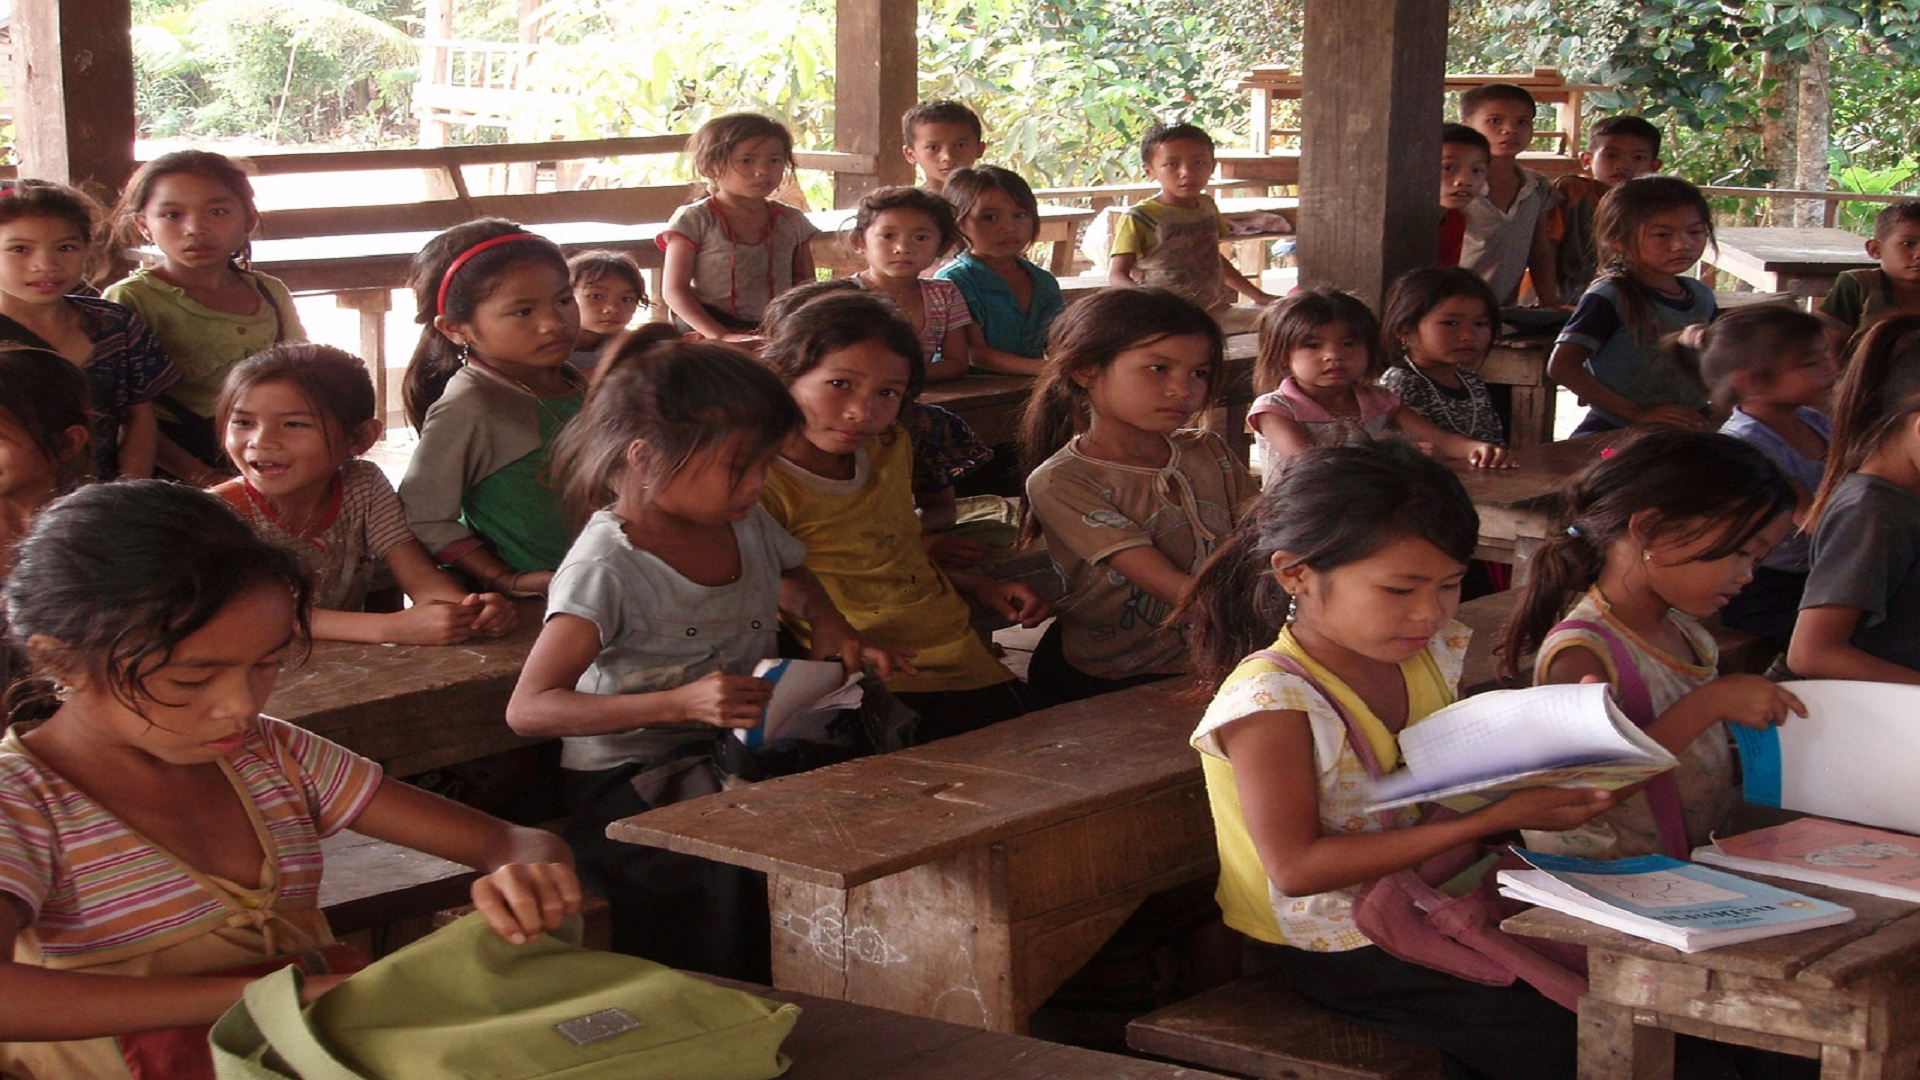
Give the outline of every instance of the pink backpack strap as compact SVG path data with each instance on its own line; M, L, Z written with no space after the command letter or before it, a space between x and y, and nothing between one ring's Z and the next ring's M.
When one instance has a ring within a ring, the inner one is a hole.
M1606 644L1614 671L1618 702L1623 712L1637 726L1644 730L1657 718L1648 684L1626 645L1610 627L1593 620L1564 620L1548 631L1575 630L1591 633ZM1644 790L1654 817L1663 853L1684 862L1691 856L1676 778L1671 770L1647 782Z
M1373 779L1377 780L1385 775L1366 733L1351 714L1331 692L1296 659L1269 649L1262 649L1250 655L1264 660L1301 679L1322 698L1341 720L1345 728L1348 742L1357 758ZM1376 815L1384 828L1391 829L1398 826L1398 820L1388 811L1379 811Z

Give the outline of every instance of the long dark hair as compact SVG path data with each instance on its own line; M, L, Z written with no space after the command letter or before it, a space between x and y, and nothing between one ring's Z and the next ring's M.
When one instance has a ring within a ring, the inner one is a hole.
M1884 445L1903 420L1920 407L1920 315L1900 315L1876 323L1861 340L1848 363L1834 398L1833 423L1826 469L1802 529L1811 532L1844 478L1857 471Z
M322 433L330 453L352 442L356 434L375 417L375 392L365 362L339 348L307 342L282 342L242 361L228 371L215 407L216 429L223 440L230 416L239 399L255 386L283 381L293 387L322 422Z
M1516 674L1520 659L1533 652L1578 596L1598 582L1611 547L1629 535L1634 516L1650 513L1647 539L1670 537L1683 544L1712 535L1719 539L1694 558L1705 562L1731 555L1796 502L1791 485L1772 462L1748 444L1725 434L1659 429L1626 443L1570 480L1561 492L1549 536L1532 560L1529 580L1503 631L1497 651L1504 674Z
M75 449L70 442L70 431L76 426L90 431L93 420L91 380L82 370L59 354L14 343L0 342L0 411L11 417L52 469L55 494L70 491L93 476L96 455L90 441Z
M257 227L259 217L253 187L246 171L232 159L212 151L189 149L164 154L141 165L128 181L112 211L110 228L107 237L113 251L136 247L142 242L138 219L152 199L155 186L168 176L187 174L199 176L222 185L242 204L251 224ZM230 254L233 265L243 269L251 263L251 238L240 250Z
M1478 518L1470 498L1453 472L1398 439L1360 445L1311 448L1289 458L1283 470L1229 537L1198 572L1174 613L1173 620L1184 628L1195 675L1208 690L1218 685L1247 654L1270 643L1284 620L1289 598L1275 576L1272 558L1276 552L1290 552L1296 564L1324 573L1365 558L1401 538L1419 538L1465 565L1477 544Z
M1333 323L1344 324L1367 345L1368 362L1364 377L1369 380L1378 376L1385 368L1379 323L1370 308L1356 296L1329 287L1301 290L1266 308L1261 314L1258 324L1258 348L1254 374L1254 388L1257 393L1267 393L1276 389L1290 374L1290 353L1321 327Z
M820 283L805 296L782 308L777 325L769 311L768 336L760 358L786 386L816 367L828 354L874 340L904 359L908 367L908 383L902 409L916 397L924 383L925 365L917 334L890 302L867 289Z
M1421 268L1407 273L1395 281L1389 292L1383 308L1383 345L1390 360L1412 367L1406 339L1417 334L1420 322L1430 313L1450 299L1466 297L1483 304L1496 334L1500 323L1500 310L1497 298L1482 277L1472 271L1457 267Z
M1602 277L1614 282L1621 299L1621 320L1635 343L1650 347L1655 344L1656 330L1649 301L1634 275L1633 258L1648 219L1678 209L1696 209L1707 228L1709 244L1715 243L1711 206L1698 188L1686 180L1666 175L1645 175L1624 181L1611 188L1598 204L1592 224Z
M1737 308L1721 315L1711 323L1687 328L1662 343L1672 365L1698 371L1714 406L1723 410L1737 404L1734 384L1736 374L1752 373L1762 385L1776 377L1796 349L1826 348L1825 326L1817 316L1786 304L1764 303Z

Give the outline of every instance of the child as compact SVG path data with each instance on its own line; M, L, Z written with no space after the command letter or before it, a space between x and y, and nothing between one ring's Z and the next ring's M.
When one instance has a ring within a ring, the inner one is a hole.
M1192 645L1196 675L1218 690L1194 734L1215 822L1221 871L1217 895L1228 926L1269 945L1287 984L1310 1001L1447 1053L1453 1075L1519 1078L1572 1077L1575 1070L1575 1016L1524 985L1489 987L1397 958L1358 931L1351 912L1360 887L1468 842L1524 827L1564 829L1610 807L1608 792L1543 788L1521 791L1464 816L1424 824L1411 806L1376 817L1365 810L1370 773L1351 738L1344 711L1383 771L1398 766L1397 734L1454 699L1469 632L1452 618L1478 529L1473 505L1450 470L1403 446L1381 443L1313 449L1298 456L1199 574L1179 613Z
M1874 237L1866 243L1866 254L1878 263L1878 267L1841 272L1819 310L1842 324L1849 335L1858 335L1876 322L1893 314L1920 312L1920 200L1908 199L1888 205L1875 219Z
M160 400L158 465L182 480L202 486L226 479L226 460L214 419L214 406L228 369L244 358L279 342L307 340L287 287L276 278L248 269L250 237L259 220L250 179L232 160L210 151L186 150L163 154L138 168L113 211L115 250L150 243L161 251L160 263L137 271L105 290L105 298L131 309L141 317L184 376Z
M1603 118L1590 127L1588 149L1580 154L1581 165L1589 175L1572 174L1559 177L1553 183L1556 205L1548 211L1545 219L1548 238L1554 244L1558 298L1542 297L1542 302L1572 306L1594 280L1599 265L1594 243L1594 216L1605 193L1620 182L1660 171L1661 132L1639 116L1626 115Z
M73 295L83 288L98 207L87 195L67 186L38 179L0 183L0 288L0 338L57 353L88 375L97 412L92 422L95 475L102 479L149 477L153 472L159 436L154 400L180 380L181 374L137 315L117 304L94 297Z
M1713 290L1684 273L1697 263L1714 236L1710 210L1701 191L1686 181L1666 176L1648 176L1621 182L1604 196L1595 218L1595 238L1604 260L1601 277L1583 296L1557 340L1548 362L1548 375L1591 407L1573 433L1575 438L1636 424L1660 424L1699 429L1708 427L1706 390L1698 372L1662 356L1658 345L1664 336L1713 319L1717 310Z
M544 480L548 446L581 407L583 378L566 361L577 339L579 318L564 258L554 243L501 219L479 219L441 233L416 255L409 275L422 332L404 378L406 412L421 436L399 490L410 528L439 564L457 566L487 591L521 595L541 594L572 540L553 487Z
M0 743L0 988L8 1004L0 1024L0 1072L27 1080L130 1077L117 1037L177 1027L207 1026L236 1002L252 976L231 969L319 950L332 939L318 902L322 838L349 829L476 867L472 899L496 931L517 944L554 927L580 904L580 891L564 843L542 830L513 826L383 776L373 762L259 711L304 634L305 576L293 559L258 538L216 495L149 480L87 486L44 509L20 549L6 595L14 641L23 644L56 707L42 723L14 726ZM341 975L313 975L302 988L308 1002L340 983Z
M964 249L934 276L957 285L973 318L968 333L972 364L985 370L1026 375L1039 374L1049 328L1065 307L1060 288L1055 276L1023 257L1038 235L1038 203L1029 185L1015 173L990 165L956 172L943 191L953 204Z
M1259 394L1248 413L1248 425L1254 432L1266 487L1274 483L1286 458L1311 445L1335 445L1365 442L1396 431L1430 446L1443 456L1466 459L1476 467L1511 467L1512 461L1502 446L1453 434L1426 420L1389 391L1371 384L1385 366L1378 325L1368 307L1354 296L1327 288L1297 292L1262 313L1254 385Z
M624 332L639 307L648 300L646 289L639 266L627 254L606 250L594 250L577 254L568 260L576 307L580 313L581 328L568 362L578 369L590 372L596 367L600 348L607 340Z
M1081 301L1055 325L1046 366L1030 400L1022 427L1023 458L1028 464L1026 537L1044 533L1047 549L1068 590L1058 616L1034 650L1028 680L1036 698L1051 705L1074 700L1187 671L1186 645L1166 617L1200 565L1232 526L1238 508L1256 492L1252 481L1218 434L1187 427L1188 421L1219 398L1224 343L1219 327L1205 312L1167 289L1104 289Z
M9 342L0 344L0 583L5 581L16 548L33 516L52 499L80 485L90 474L90 386L76 367L57 354ZM0 612L0 628L4 628L4 612Z
M804 419L774 463L759 503L806 547L806 565L819 577L836 606L867 641L912 656L914 668L890 683L898 698L922 715L921 735L928 740L961 733L1025 712L1025 702L1013 674L986 650L956 584L1010 620L1032 627L1047 616L1047 606L1029 586L958 572L950 576L933 565L922 544L911 489L912 454L909 441L895 425L902 406L916 395L924 379L919 344L912 329L877 295L831 293L794 310L768 342L763 359L787 386ZM804 620L789 623L803 645L815 633Z
M801 563L806 551L755 504L771 461L801 418L778 380L745 356L716 345L623 340L609 360L612 367L556 450L556 470L566 476L570 504L593 514L553 581L546 621L508 705L507 720L522 735L563 737L562 768L572 821L567 833L590 880L614 907L615 948L674 966L747 979L767 979L768 946L765 877L703 860L606 840L606 824L654 806L706 792L655 780L702 763L728 729L757 727L772 685L752 676L755 662L775 655L776 608L815 626L814 657L843 657L852 670L870 653L886 674L893 657L866 650Z
M1497 302L1482 278L1460 267L1414 270L1396 281L1385 304L1386 343L1392 364L1379 379L1381 387L1397 396L1415 414L1446 431L1478 443L1504 447L1507 436L1486 384L1474 371L1486 360L1501 318Z
M1459 265L1467 222L1465 209L1486 192L1491 153L1487 137L1465 124L1447 123L1442 126L1440 206L1442 213L1436 259L1436 266L1451 267Z
M1534 296L1544 302L1560 295L1544 216L1554 203L1554 192L1544 176L1519 164L1519 155L1531 147L1537 103L1526 90L1513 84L1490 83L1466 91L1460 101L1461 122L1482 133L1489 140L1491 156L1486 192L1466 207L1467 227L1459 264L1481 275L1504 306L1517 302L1522 275L1531 271Z
M1720 430L1759 449L1787 478L1795 494L1795 527L1754 570L1754 579L1720 612L1723 624L1755 634L1784 652L1791 636L1810 565L1810 541L1803 527L1826 466L1832 425L1826 413L1837 368L1820 318L1786 304L1758 304L1734 309L1710 324L1683 332L1672 348L1692 351L1717 409L1732 408Z
M1627 443L1571 481L1548 540L1535 557L1525 591L1503 633L1500 655L1508 673L1532 653L1535 684L1607 680L1621 709L1653 739L1681 759L1679 770L1621 797L1618 806L1572 830L1527 833L1527 848L1605 860L1662 852L1681 859L1725 829L1739 793L1724 721L1762 728L1804 709L1790 693L1756 675L1718 676L1715 639L1696 621L1718 612L1752 577L1755 566L1792 528L1793 493L1785 478L1760 452L1735 439L1709 432L1666 430Z
M952 205L942 197L917 188L896 186L877 189L861 198L849 238L852 251L866 260L867 268L852 275L856 282L885 296L911 324L919 338L926 380L938 382L964 377L973 359L967 330L973 320L960 289L950 281L922 276L940 255L951 248L959 236Z
M1218 248L1231 231L1206 188L1214 172L1214 143L1206 131L1192 124L1155 124L1142 137L1141 152L1147 175L1161 187L1156 195L1129 208L1116 225L1110 254L1109 279L1113 286L1153 285L1170 289L1216 316L1230 305L1236 292L1261 305L1277 299L1246 278Z
M684 326L710 340L750 341L770 299L795 285L815 279L811 240L818 231L801 211L771 199L791 170L793 142L790 132L776 120L751 113L724 114L700 126L686 148L696 171L711 183L712 194L675 211L656 243L666 253L661 287L667 305Z
M904 156L922 172L924 190L941 195L956 172L973 167L986 149L981 120L975 112L959 101L937 100L919 104L905 113L902 119Z
M1847 365L1837 391L1826 472L1803 527L1812 532L1811 566L1788 654L1788 665L1799 676L1920 684L1920 544L1920 370L1920 315L1893 315L1882 320L1871 329Z
M496 593L470 594L439 568L409 529L400 500L377 465L360 458L378 439L383 426L375 416L373 386L362 360L328 346L299 343L276 345L232 368L217 408L227 451L240 475L215 489L261 536L292 554L307 570L313 585L312 631L314 639L394 644L456 645L476 635L501 636L513 628L517 615L506 598ZM401 612L385 613L363 611L377 566L383 562L414 604Z

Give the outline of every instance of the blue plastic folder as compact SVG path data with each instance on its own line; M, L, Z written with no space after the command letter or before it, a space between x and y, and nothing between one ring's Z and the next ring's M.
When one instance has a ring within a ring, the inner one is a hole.
M1740 725L1731 725L1744 772L1743 793L1746 802L1777 808L1782 804L1782 758L1778 728L1753 729Z

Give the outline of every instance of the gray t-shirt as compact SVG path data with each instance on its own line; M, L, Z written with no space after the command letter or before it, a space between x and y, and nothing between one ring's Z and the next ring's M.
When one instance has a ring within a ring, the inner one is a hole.
M1798 483L1810 494L1818 490L1825 468L1825 460L1808 458L1800 454L1784 437L1737 407L1720 429L1721 433L1741 439L1763 453L1790 479ZM1807 534L1796 528L1777 544L1760 565L1773 569L1806 574L1810 565L1810 546ZM1826 413L1801 406L1795 416L1825 440L1831 440L1831 422Z
M640 693L672 689L715 671L749 675L758 661L776 655L777 605L782 571L802 564L805 548L756 505L746 519L732 526L740 549L741 573L735 583L709 587L690 581L653 554L632 546L622 530L622 520L606 509L593 515L554 576L549 594L547 618L564 613L588 620L598 628L602 649L574 686L578 692L601 694ZM687 742L711 739L718 730L702 723L681 727L648 727L627 732L563 738L561 766L577 770L599 770L658 759Z
M1860 609L1863 613L1850 644L1873 656L1909 668L1920 669L1920 496L1879 478L1853 472L1842 480L1813 533L1812 569L1800 607L1840 606Z

